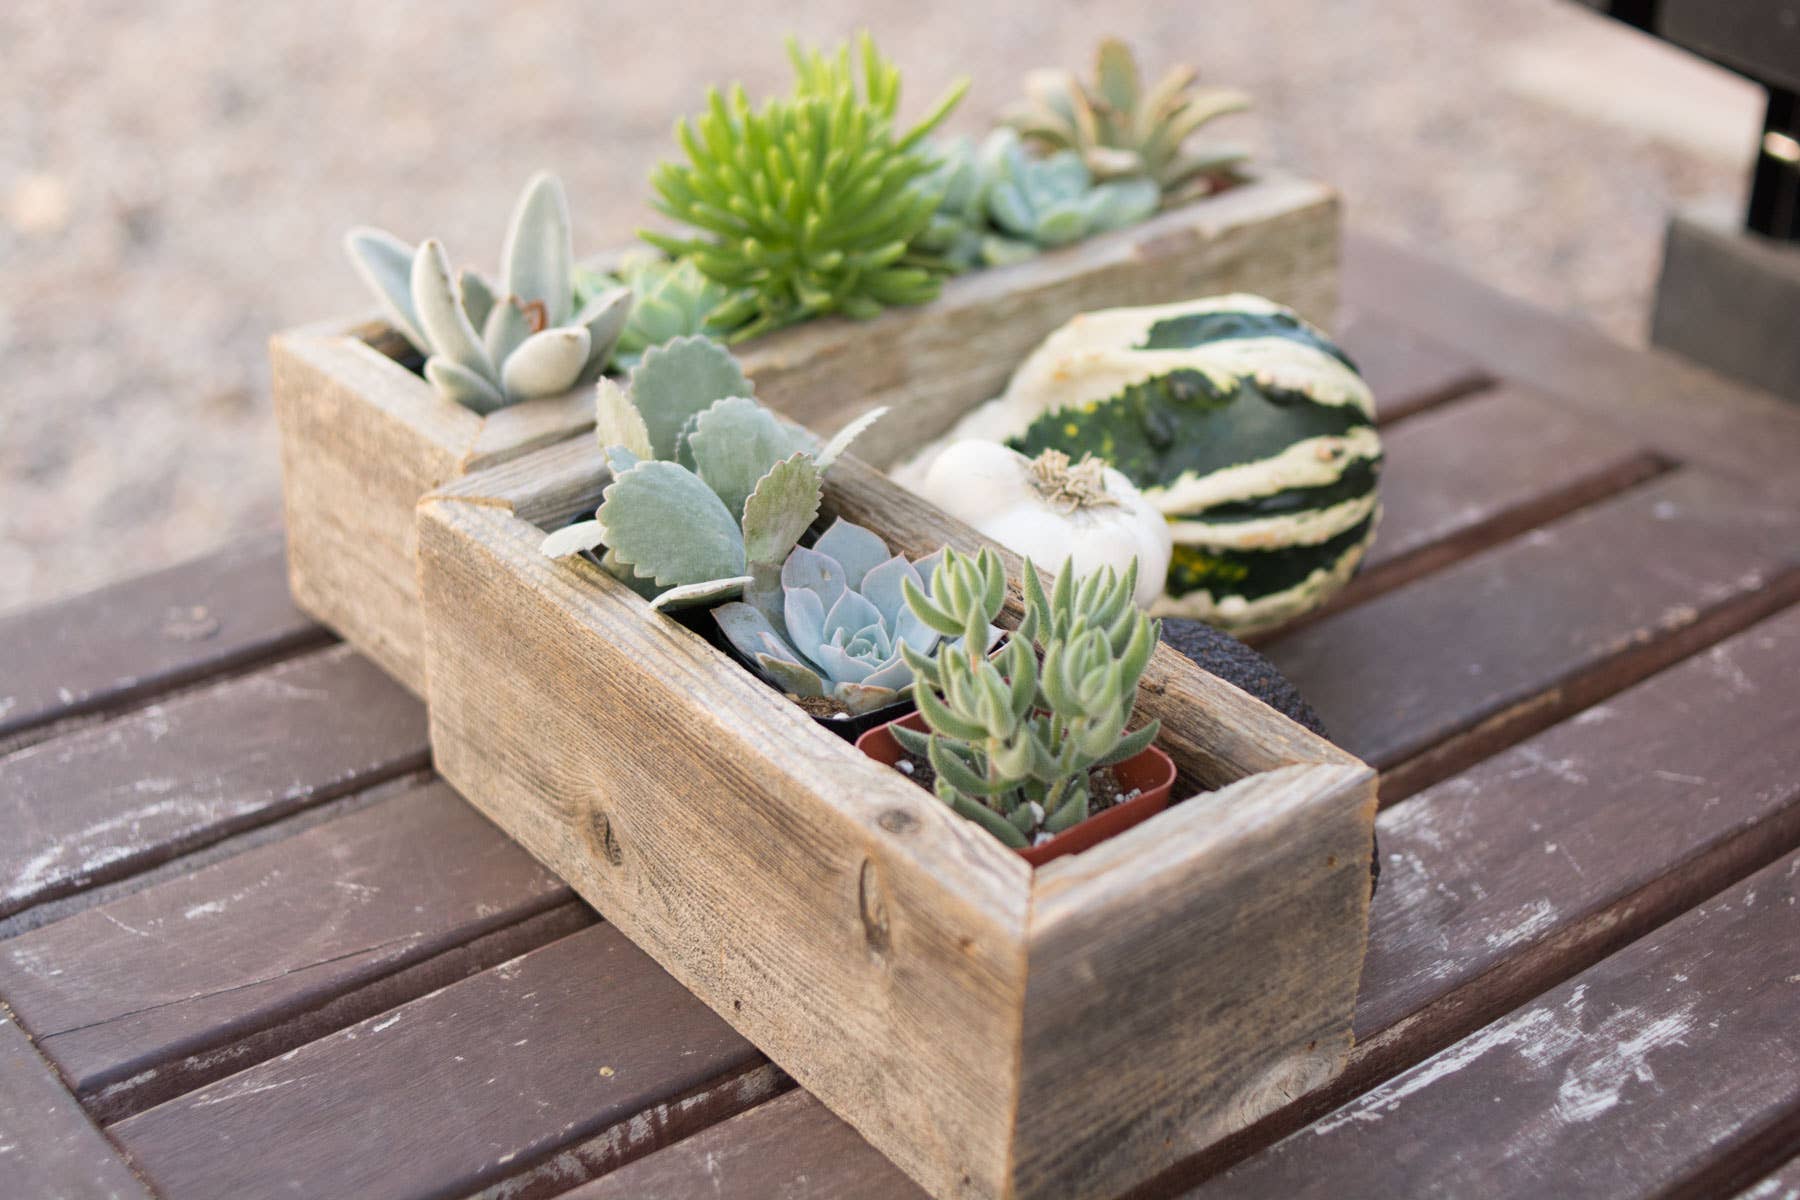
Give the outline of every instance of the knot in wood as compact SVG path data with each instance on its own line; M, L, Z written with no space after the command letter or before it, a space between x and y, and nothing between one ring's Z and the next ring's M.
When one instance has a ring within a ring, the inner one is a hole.
M594 846L612 866L617 867L622 864L622 850L609 817L604 811L594 810L589 817L589 835Z
M918 827L919 821L914 815L904 809L890 809L881 813L877 820L879 826L890 833L903 834L910 833Z
M859 912L865 939L872 953L878 957L885 958L892 943L887 906L877 867L872 859L864 859L859 874L858 896Z

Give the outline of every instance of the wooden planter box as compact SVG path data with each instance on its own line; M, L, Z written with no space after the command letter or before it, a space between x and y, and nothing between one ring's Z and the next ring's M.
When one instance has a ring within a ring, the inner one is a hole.
M1080 310L1160 302L1237 289L1265 294L1327 325L1335 304L1339 217L1336 195L1322 185L1269 173L1217 196L1015 266L990 269L952 280L932 305L889 311L871 322L821 321L774 334L738 349L763 402L818 430L830 431L870 405L890 404L908 413L908 429L925 436L940 433L970 407L997 394L1012 369L1046 334ZM439 396L421 376L402 365L406 343L381 323L340 322L281 334L271 342L275 406L281 432L291 585L296 602L423 696L423 655L414 572L414 508L420 496L460 476L500 464L591 427L590 390L518 405L484 418ZM870 460L886 464L897 451L879 429L861 447Z
M1182 770L1171 808L1125 834L1037 869L897 773L863 756L721 653L594 567L541 556L540 538L598 500L600 455L582 438L450 486L420 505L420 565L431 687L431 735L439 772L696 994L936 1196L1055 1197L1116 1195L1325 1082L1346 1065L1367 929L1376 776L1370 768L1161 646L1145 676L1141 707L1164 722L1160 743ZM983 539L852 458L834 468L825 511L860 522L915 558L946 543L971 550Z

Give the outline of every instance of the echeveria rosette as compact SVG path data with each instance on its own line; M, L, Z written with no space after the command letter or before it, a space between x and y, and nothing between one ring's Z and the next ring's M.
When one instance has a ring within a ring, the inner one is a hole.
M634 296L630 313L614 349L614 363L621 368L633 368L647 350L686 336L701 335L717 338L727 337L733 330L714 316L730 296L725 288L703 275L690 259L671 260L654 251L644 250L625 254L614 272L606 273L577 267L575 279L578 304L622 286Z
M530 179L514 210L503 245L500 289L472 269L454 273L442 243L430 238L415 249L389 233L369 228L352 229L345 240L349 257L397 330L426 358L424 374L444 397L484 414L519 401L557 395L595 380L604 368L631 310L631 292L613 286L576 301L570 219L562 184L554 175L540 174Z
M996 130L982 151L994 175L987 191L988 212L999 229L1012 237L1046 248L1068 244L1089 236L1135 224L1156 211L1161 196L1154 182L1140 177L1097 183L1079 154L1065 150L1037 160L1028 155L1011 129Z
M913 674L902 655L902 645L924 654L933 651L942 637L906 607L906 583L927 592L938 554L911 563L902 555L891 555L879 535L840 518L810 547L793 548L781 569L779 598L770 597L760 603L730 602L714 610L715 619L730 642L768 678L792 696L825 701L847 716L860 716L902 699L913 683ZM989 644L1000 632L992 629Z

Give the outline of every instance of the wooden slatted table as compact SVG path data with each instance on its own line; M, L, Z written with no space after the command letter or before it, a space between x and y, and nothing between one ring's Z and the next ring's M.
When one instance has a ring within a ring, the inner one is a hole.
M1390 455L1384 529L1368 568L1338 604L1263 645L1317 706L1338 741L1383 770L1382 863L1350 1071L1149 1188L1203 1195L1793 1195L1800 1184L1800 549L1800 411L1525 308L1393 248L1353 239L1346 268L1346 341L1377 387ZM907 1180L430 774L421 706L287 604L278 540L271 539L0 624L0 1196L377 1197L916 1196Z

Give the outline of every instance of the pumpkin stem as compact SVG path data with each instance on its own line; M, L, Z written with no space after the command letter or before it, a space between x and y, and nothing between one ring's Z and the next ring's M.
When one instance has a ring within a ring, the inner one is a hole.
M1061 514L1066 516L1080 509L1120 505L1120 500L1107 491L1104 476L1106 464L1089 453L1084 454L1079 463L1072 465L1066 453L1053 448L1044 451L1029 464L1031 482L1040 495Z

